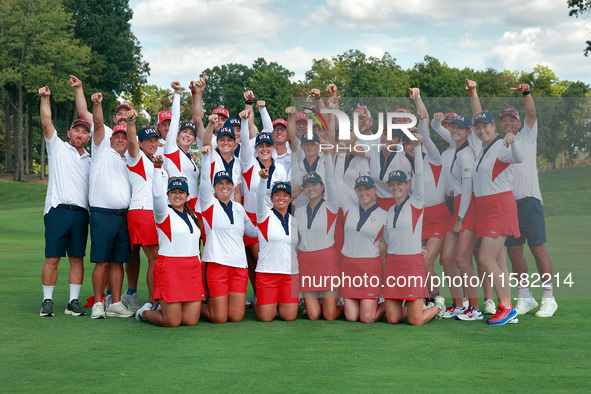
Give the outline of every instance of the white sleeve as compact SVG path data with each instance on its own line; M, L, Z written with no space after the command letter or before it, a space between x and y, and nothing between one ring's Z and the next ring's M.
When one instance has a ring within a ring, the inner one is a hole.
M179 130L180 112L180 94L174 93L173 97L172 110L172 116L169 130L166 138L164 150L165 153L170 153L174 152L179 149L177 145L177 138Z
M356 202L351 198L350 194L347 190L347 187L343 180L344 164L344 159L339 158L337 162L337 167L333 178L334 178L335 185L339 199L340 204L344 212L348 211L356 205Z
M161 223L165 220L168 215L167 202L168 199L165 193L163 182L164 175L162 169L155 167L152 182L153 207L154 217L156 223Z
M434 160L435 164L441 163L441 157L440 153L430 137L428 124L427 123L427 119L423 119L419 125L419 133L423 138L423 145L425 148L428 156Z
M244 227L244 233L249 237L254 238L258 238L258 229L254 226L252 222L247 215L245 211L243 211Z
M202 210L206 210L211 204L214 197L213 194L213 186L211 180L211 163L213 154L202 154L202 164L201 179L199 191L199 199Z
M421 149L421 145L414 148L415 156L415 176L416 180L413 185L413 194L422 204L424 200L425 191L424 178L424 163Z
M242 166L242 171L248 170L252 166L254 159L254 153L249 138L241 138L240 145L241 146L240 153L240 159ZM249 136L248 118L241 120L241 135Z
M335 183L334 168L333 160L331 155L324 155L325 175L325 185L327 197L327 203L328 207L338 210L339 204L339 198Z
M439 136L440 136L447 142L453 146L455 146L455 143L451 137L450 132L442 126L441 122L437 119L433 118L431 122L431 126L436 132Z
M261 117L263 128L262 132L272 133L273 129L272 122L269 114L266 107L263 107L259 109L259 110ZM244 135L244 132L241 131L241 135Z
M509 148L503 147L499 155L499 161L506 163L519 163L523 162L524 156L523 150L516 139L510 146Z
M458 211L458 216L464 218L470 204L472 195L472 177L462 177L462 192L460 200L460 203Z
M266 189L267 180L261 178L260 182L259 182L256 194L256 207L257 221L262 222L268 215L270 210L266 202L266 195L267 187Z

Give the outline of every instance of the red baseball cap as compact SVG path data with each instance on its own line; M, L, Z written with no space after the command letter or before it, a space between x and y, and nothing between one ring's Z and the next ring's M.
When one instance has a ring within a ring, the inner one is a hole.
M402 113L410 113L408 114L412 113L408 110L404 108L400 108L396 110L393 112Z
M115 134L117 132L123 132L127 133L127 130L126 125L116 125L113 130L113 134Z
M126 103L122 103L117 106L115 112L116 113L122 108L126 108L127 110L131 110L133 109L132 106Z
M74 128L75 127L80 125L84 127L90 132L91 128L91 127L90 123L82 119L77 119L71 124L70 129L70 130Z
M352 112L357 113L361 114L359 115L364 115L368 118L371 119L372 117L370 111L365 107L359 107Z
M172 119L172 115L171 111L161 111L158 115L158 124L162 123L165 120L170 120Z
M295 122L303 120L306 121L308 120L308 115L305 113L301 111L299 111L295 113Z
M277 119L272 123L273 127L279 124L279 125L283 125L283 126L287 127L287 121L283 119Z
M457 114L453 112L449 112L444 115L444 121L443 119L442 123L448 123L452 122Z
M214 109L212 114L223 115L227 118L229 118L229 113L227 109L223 108L219 107L221 108L218 108Z

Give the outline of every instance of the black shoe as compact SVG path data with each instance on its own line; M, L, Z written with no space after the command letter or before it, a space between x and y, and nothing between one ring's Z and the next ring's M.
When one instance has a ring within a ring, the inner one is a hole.
M49 316L54 316L53 309L53 300L51 299L45 299L42 304L42 307L39 316L46 317L44 316L51 317Z
M84 309L80 306L78 299L72 299L74 300L70 301L64 313L67 314L74 316L84 316L86 313Z

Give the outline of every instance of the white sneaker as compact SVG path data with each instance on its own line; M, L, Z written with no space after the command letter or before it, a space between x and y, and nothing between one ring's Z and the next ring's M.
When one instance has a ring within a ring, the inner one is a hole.
M138 294L137 292L132 295L130 295L126 292L124 292L121 296L121 301L125 306L127 309L134 313L140 308L139 302L138 299Z
M457 307L453 302L452 306L448 307L445 311L442 316L444 318L452 318L459 315L464 313L467 309L467 307Z
M518 298L516 299L517 301L515 306L514 307L517 313L517 315L522 315L532 310L538 306L538 304L534 298L533 297L530 297L526 298Z
M152 303L148 302L147 301L144 305L135 312L135 317L138 322L145 321L147 320L143 318L143 312L147 310L152 310L153 306Z
M461 305L465 308L469 308L470 304L469 306L469 299L465 298L464 297L462 301L463 305Z
M104 319L106 318L105 311L105 307L103 303L102 302L98 302L93 305L91 313L91 319Z
M344 299L342 298L338 298L337 301L337 307L343 307L344 305Z
M552 317L558 307L556 302L554 298L542 298L540 310L539 308L538 312L534 315L537 317Z
M110 294L105 297L105 309L107 309L112 303L112 295Z
M470 321L483 320L483 315L480 309L478 310L471 306L462 314L456 316L456 319L459 320L466 321Z
M253 295L253 296L250 302L253 308L254 308L254 307L256 304L257 303L257 299L256 295Z
M246 298L245 303L245 309L251 308L253 307L252 303L248 300Z
M493 299L486 299L484 303L484 314L487 315L495 315L496 313L496 307Z
M440 296L436 296L435 299L435 306L439 308L440 310L440 312L433 318L436 320L441 320L446 310L444 299L444 297Z
M378 305L384 303L385 301L384 297L381 294L378 298ZM337 303L338 305L338 302Z
M107 309L106 315L109 317L121 317L125 318L130 317L134 315L134 312L133 312L126 308L124 304L120 301L121 302L114 303L110 305Z

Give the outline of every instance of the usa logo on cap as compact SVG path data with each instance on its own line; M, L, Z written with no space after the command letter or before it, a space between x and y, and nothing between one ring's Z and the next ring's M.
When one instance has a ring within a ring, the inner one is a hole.
M219 108L214 109L212 114L224 115L227 119L229 116L229 114L227 110L228 109L222 108L221 107Z

